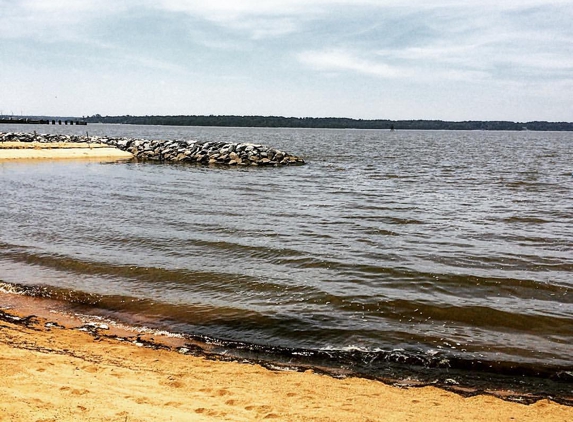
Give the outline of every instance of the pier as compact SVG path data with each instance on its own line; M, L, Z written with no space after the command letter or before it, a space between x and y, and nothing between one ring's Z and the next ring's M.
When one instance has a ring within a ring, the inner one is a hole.
M48 124L57 125L87 125L87 122L79 120L73 120L65 119L67 120L57 119L43 119L21 118L6 118L2 117L4 118L0 118L0 124L41 124L50 125Z

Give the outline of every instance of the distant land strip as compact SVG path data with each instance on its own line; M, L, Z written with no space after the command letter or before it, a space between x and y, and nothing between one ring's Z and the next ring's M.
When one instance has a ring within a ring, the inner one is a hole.
M458 122L437 120L368 120L345 118L317 118L307 117L303 118L272 116L196 115L148 116L102 116L97 114L83 119L89 123L105 123L151 125L194 126L249 127L294 128L321 128L344 129L388 129L403 130L407 129L428 130L503 130L520 131L524 130L541 131L573 131L573 122L555 122L539 121L523 122L497 121L462 121Z
M97 114L92 116L79 118L65 118L78 120L89 123L127 124L144 125L195 126L246 127L295 128L358 129L415 130L467 130L536 131L573 131L573 122L565 122L532 121L528 122L494 121L454 121L432 120L391 120L383 119L369 120L331 117L323 118L309 117L253 116L218 115L175 115L161 116L157 115L139 116L124 115L120 116L103 116ZM64 118L60 117L35 116L31 118L39 119L60 120Z

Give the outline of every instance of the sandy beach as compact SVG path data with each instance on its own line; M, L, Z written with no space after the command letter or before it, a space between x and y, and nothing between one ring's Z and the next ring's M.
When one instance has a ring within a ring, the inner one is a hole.
M262 420L297 421L573 421L573 408L545 400L528 405L511 402L485 395L466 398L434 387L399 388L376 381L354 378L338 379L312 372L273 371L255 364L186 355L175 345L153 348L134 333L119 333L107 325L92 325L91 334L85 331L85 321L52 313L31 317L31 312L40 300L2 293L0 300L0 421L221 421L249 421Z
M101 144L77 143L64 143L60 142L52 143L24 142L0 142L0 160L44 159L81 159L85 158L90 159L129 159L133 157L129 152L124 151Z

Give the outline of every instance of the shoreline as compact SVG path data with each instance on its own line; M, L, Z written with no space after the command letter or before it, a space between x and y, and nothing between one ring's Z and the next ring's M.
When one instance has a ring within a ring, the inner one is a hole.
M58 311L58 302L47 299L0 292L0 374L4 382L1 387L0 412L15 421L30 420L31 415L64 421L90 418L94 420L191 420L258 420L263 419L313 421L339 420L344 421L383 420L410 421L416 420L439 421L449 419L473 421L507 420L511 418L522 421L564 421L573 419L573 407L542 399L528 405L505 400L488 394L470 394L466 396L432 386L392 386L379 381L353 377L335 377L310 369L287 370L233 357L214 354L189 344L189 339L159 333L134 331L98 318L83 318Z
M0 309L13 309L23 318L33 315L50 320L56 324L85 331L98 338L103 337L113 339L120 337L135 342L142 342L154 349L169 348L191 356L222 360L235 360L258 365L271 370L304 371L309 370L335 378L351 377L378 381L387 385L407 388L432 386L468 397L479 395L488 395L517 403L530 404L543 399L551 399L560 404L573 407L573 386L568 368L556 373L557 368L516 366L501 368L497 362L468 362L470 366L457 364L444 367L435 367L429 362L423 363L412 357L406 362L403 354L399 353L400 362L394 361L391 353L384 356L370 355L357 359L353 351L333 350L325 351L310 349L284 348L175 331L142 315L113 311L83 302L80 298L71 296L67 293L53 295L40 286L28 286L0 281ZM360 363L374 360L384 362L375 369ZM107 327L103 331L98 328L101 323Z

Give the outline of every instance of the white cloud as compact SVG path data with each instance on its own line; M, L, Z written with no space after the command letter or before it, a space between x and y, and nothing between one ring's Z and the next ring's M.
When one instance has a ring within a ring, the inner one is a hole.
M376 62L360 58L347 51L339 50L328 50L324 51L309 51L303 52L298 55L298 59L303 63L317 70L330 72L335 71L351 71L374 76L384 78L396 78L401 76L401 70L380 62Z
M440 80L476 82L490 77L488 72L478 70L437 66L430 63L406 63L399 65L392 65L380 59L376 60L362 58L348 51L340 50L328 50L324 51L304 51L297 56L299 61L315 70L329 74L333 72L351 72L375 77L383 79L400 79L424 83ZM376 57L375 53L371 55L372 57Z
M40 38L47 36L69 38L69 32L87 23L110 16L116 16L126 12L156 11L189 16L205 20L226 28L246 33L253 39L283 36L296 32L310 22L320 19L344 19L345 12L351 10L361 10L382 11L395 10L405 15L422 11L440 10L444 14L456 17L470 12L483 15L493 11L498 12L531 8L570 5L570 0L528 0L500 2L495 0L467 1L457 0L439 0L435 1L413 0L406 2L399 0L211 0L80 0L1 0L3 24L0 28L0 37L18 37L33 36ZM458 18L458 23L464 22Z
M163 0L155 1L147 0L144 4L148 7L163 11L182 13L207 20L227 28L239 30L248 33L254 39L288 35L302 29L307 23L336 16L343 21L347 10L371 10L372 12L394 10L405 15L423 11L440 10L444 13L454 16L471 11L477 16L493 10L498 12L554 5L568 4L569 0L527 0L502 2L495 0L468 1L464 0L411 0L407 2L400 0L239 0Z
M495 0L410 0L406 3L402 0L240 0L212 0L208 1L196 0L160 0L151 2L161 8L177 11L209 16L284 15L302 14L340 7L364 7L383 8L396 7L404 9L423 9L449 7L472 8L483 9L483 7L501 9L514 9L528 7L540 7L544 6L570 4L570 0L510 0L502 2Z
M296 32L300 27L300 22L288 17L263 18L259 17L244 19L238 19L230 22L226 22L224 26L233 30L244 33L247 33L251 39L256 40L279 37L287 35Z
M213 1L195 1L161 0L148 3L149 7L165 12L177 13L199 18L216 24L221 27L247 34L250 38L255 39L273 38L290 34L299 30L302 24L307 19L301 17L301 1L258 1L254 0L238 1L217 0ZM306 16L311 12L308 8Z

